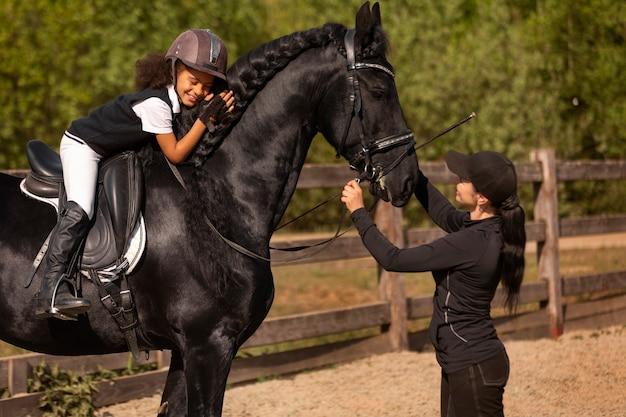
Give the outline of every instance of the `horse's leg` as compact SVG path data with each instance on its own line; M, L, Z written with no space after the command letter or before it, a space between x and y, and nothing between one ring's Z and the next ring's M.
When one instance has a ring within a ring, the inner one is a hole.
M227 379L235 352L235 337L224 335L222 330L217 330L207 339L200 342L186 344L185 359L185 375L186 379L189 417L221 417L223 402Z
M273 277L270 270L269 273L269 279L267 280L270 284L267 297L266 297L262 306L254 309L254 313L251 317L248 325L241 333L237 339L236 351L238 351L241 347L256 331L260 326L266 317L272 305L275 293L275 289L273 283Z
M160 408L157 417L164 417L168 416L173 417L187 417L187 393L183 361L180 352L176 350L172 350L172 355L167 378L163 394Z

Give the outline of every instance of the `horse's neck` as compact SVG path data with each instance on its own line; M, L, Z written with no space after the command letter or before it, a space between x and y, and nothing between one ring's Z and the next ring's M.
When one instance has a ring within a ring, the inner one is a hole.
M240 121L213 156L207 160L204 168L207 179L207 194L216 197L210 208L227 214L221 219L223 226L243 230L249 242L267 242L277 222L283 214L295 188L297 180L313 136L316 132L313 126L315 107L317 103L316 78L312 76L312 69L302 60L296 59L290 65L289 70L278 73L256 97Z

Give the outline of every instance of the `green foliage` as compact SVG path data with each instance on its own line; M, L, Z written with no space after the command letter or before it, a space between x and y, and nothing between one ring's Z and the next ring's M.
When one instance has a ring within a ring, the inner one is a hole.
M179 33L191 27L210 27L223 37L229 49L231 62L241 53L258 44L263 36L264 11L255 1L245 0L234 2L213 1L209 2L155 0L131 2L119 0L95 0L87 2L80 0L55 1L41 0L27 1L5 0L0 7L0 87L2 97L0 111L0 168L21 168L25 166L24 145L29 139L38 138L57 146L62 134L72 120L85 115L91 110L120 94L133 90L135 62L149 52L164 51Z
M34 368L32 376L27 382L27 392L44 392L38 407L42 410L44 417L93 417L95 410L93 403L93 396L97 391L97 382L111 379L122 376L135 374L156 369L156 363L136 364L129 354L129 360L126 368L114 371L99 368L97 372L89 374L83 374L61 369L57 366L51 367L43 362Z
M80 375L76 373L62 370L57 367L51 367L43 363L33 369L33 378L28 380L28 386L29 392L44 392L39 405L44 417L93 417L95 409L93 405L92 397L95 392L97 392L96 383L93 377L88 375Z
M479 118L420 151L419 159L440 159L447 150L474 151L489 149L505 152L513 160L526 160L530 149L547 146L556 148L558 158L622 158L626 152L626 3L612 0L446 0L382 1L383 25L391 41L390 59L397 72L396 82L404 113L418 140L425 140L474 110ZM223 37L229 49L230 62L249 49L273 38L333 21L353 27L355 12L363 1L318 0L314 2L283 0L198 1L186 0L94 1L4 0L0 12L0 169L25 167L24 146L27 140L38 137L56 146L63 131L72 120L121 93L133 90L134 62L151 51L164 51L177 34L190 27L210 27ZM587 213L613 206L626 195L622 186L571 184L561 190L569 212ZM304 199L320 200L336 190L316 190L299 193L292 202L287 217L304 210L309 204ZM308 162L334 162L334 151L319 137L309 151ZM588 204L598 193L612 193L611 201ZM336 213L332 210L323 213L320 224L326 224Z
M396 83L405 116L418 141L425 140L475 110L479 117L422 150L419 156L421 160L440 159L449 149L470 152L488 149L502 152L515 160L527 160L530 149L541 147L554 147L560 159L596 159L623 158L626 153L626 26L626 3L607 0L573 1L543 0L531 1L406 0L382 3L383 25L391 41L390 60L397 71ZM622 211L620 201L626 198L623 182L583 182L563 185L559 190L563 213L578 215ZM315 21L337 20L333 12L340 10L339 21L352 26L351 8L332 1L324 1L309 18ZM314 144L309 160L317 162L330 162L333 152ZM414 225L423 223L424 213L412 202L406 209L407 220ZM530 214L531 193L522 190L523 203ZM287 214L305 205L294 199Z

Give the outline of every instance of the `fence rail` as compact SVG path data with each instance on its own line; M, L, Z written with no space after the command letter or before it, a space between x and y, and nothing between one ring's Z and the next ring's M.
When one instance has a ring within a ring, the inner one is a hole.
M626 322L626 271L562 278L559 268L559 237L618 232L626 232L626 214L592 216L558 219L557 183L567 181L626 180L626 160L596 161L556 161L552 150L538 150L531 154L531 162L516 163L519 181L533 184L535 195L535 220L526 224L527 240L537 242L538 282L523 284L519 304L539 304L540 310L501 317L494 319L498 333L505 338L556 336L569 329ZM237 358L233 364L228 383L243 382L270 375L279 375L360 358L369 355L405 349L421 349L429 345L426 331L408 332L408 321L428 318L432 312L432 296L409 297L405 296L402 275L380 272L380 301L351 307L268 319L245 344L245 348L272 345L372 328L371 336L252 357ZM68 357L34 354L0 358L0 387L7 387L14 396L0 401L0 416L38 416L37 403L41 394L26 394L27 379L40 361L67 369L90 373L100 366L111 370L127 367L128 353L96 356ZM169 352L152 352L151 361L157 362L158 370L101 383L95 400L97 407L159 393L166 378ZM440 229L413 228L405 231L402 227L402 210L385 203L377 209L376 223L397 246L416 245L431 241L444 235ZM297 188L340 187L354 175L345 165L305 165ZM368 253L357 236L346 236L334 241L332 249L314 255L301 263L307 263L367 257ZM419 167L434 183L455 183L456 177L440 162L422 162ZM302 245L314 240L300 240L273 242L275 246ZM493 303L494 308L502 305L504 294L499 288ZM590 294L604 299L578 302L578 298ZM24 176L28 171L12 170L11 175Z

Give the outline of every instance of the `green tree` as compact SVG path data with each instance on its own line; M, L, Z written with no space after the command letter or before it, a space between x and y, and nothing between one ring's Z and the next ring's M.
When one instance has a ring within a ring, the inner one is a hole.
M0 7L0 89L2 96L0 111L0 168L20 168L25 166L24 145L29 139L39 138L53 145L58 145L62 133L72 120L85 115L91 110L118 95L133 90L135 62L148 52L165 51L177 34L190 27L209 27L222 36L229 47L231 62L242 52L256 45L263 39L265 17L264 10L258 1L246 0L235 2L212 1L208 2L159 0L146 1L98 0L87 1L77 0L56 1L40 0L27 1L7 0Z
M391 43L389 58L397 73L396 83L407 122L422 141L475 110L478 118L419 152L420 159L440 159L447 150L473 151L491 149L504 152L514 160L526 160L529 150L543 145L556 148L559 158L622 158L626 152L626 3L609 0L398 0L381 2L383 24ZM140 0L132 2L117 0L32 0L28 2L5 0L0 6L0 145L0 168L25 167L24 146L28 139L38 137L56 146L69 122L117 95L133 89L134 62L148 52L164 51L177 34L190 27L210 27L222 36L228 45L231 63L244 52L270 39L332 21L352 27L362 0L318 0L314 2L283 0L198 1ZM622 181L606 183L562 185L565 212L579 214L620 209L615 202L626 197ZM308 156L308 162L334 162L334 151L322 138L316 138ZM289 214L306 205L306 199L317 200L335 190L298 192ZM320 217L329 223L337 214L331 209Z

